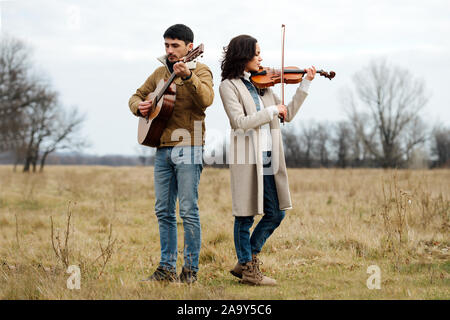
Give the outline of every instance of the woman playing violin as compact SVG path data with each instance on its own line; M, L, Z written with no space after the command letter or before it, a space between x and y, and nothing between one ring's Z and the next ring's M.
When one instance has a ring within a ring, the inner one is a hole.
M300 83L289 105L280 104L280 100L273 92L271 88L264 89L264 92L258 91L251 82L251 74L258 71L262 62L260 47L256 39L248 35L241 35L232 39L228 46L224 48L224 56L221 63L222 79L219 89L223 105L231 125L231 136L228 160L230 164L232 199L232 213L235 218L234 229L234 241L238 262L230 272L244 283L255 285L276 285L276 280L263 275L258 267L261 263L258 255L268 238L280 224L285 216L285 211L292 208L279 119L289 122L293 120L307 95L308 89L317 72L314 67L306 69L306 75ZM250 235L250 230L257 215L263 216Z

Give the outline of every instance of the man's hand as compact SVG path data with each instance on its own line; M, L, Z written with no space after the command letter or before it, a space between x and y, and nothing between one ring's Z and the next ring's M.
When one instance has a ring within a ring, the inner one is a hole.
M307 71L307 75L306 79L312 81L314 78L316 73L316 69L313 65L312 68L310 68L304 69Z
M143 101L139 103L138 108L139 111L143 117L146 117L152 107L152 101Z
M176 75L182 77L182 78L186 78L190 76L191 75L191 71L184 62L178 62L174 64L173 69Z

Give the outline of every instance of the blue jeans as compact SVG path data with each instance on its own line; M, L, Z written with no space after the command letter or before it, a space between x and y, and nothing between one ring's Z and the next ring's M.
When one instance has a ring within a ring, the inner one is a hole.
M158 220L160 237L161 255L160 265L172 269L176 270L177 252L177 234L176 201L178 195L179 203L179 213L183 221L184 235L184 266L189 269L198 272L199 256L201 244L201 230L198 207L197 203L198 199L198 188L200 177L203 167L203 146L188 146L186 147L168 147L158 148L155 155L154 178L155 198L156 196L155 211Z
M273 175L264 175L264 215L255 228L251 236L250 235L250 228L252 227L254 220L254 216L242 217L235 217L234 232L234 240L237 256L239 263L244 264L252 260L252 254L258 254L261 250L266 241L277 227L278 227L285 216L285 211L279 209L279 204L275 182Z

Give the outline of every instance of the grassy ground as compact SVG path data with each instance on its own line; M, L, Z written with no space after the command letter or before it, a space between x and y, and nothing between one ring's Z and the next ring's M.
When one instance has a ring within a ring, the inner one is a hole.
M154 210L153 168L69 167L47 167L43 174L13 173L10 166L0 166L0 299L450 299L450 238L450 170L417 171L310 169L289 169L290 186L294 207L266 244L261 255L263 273L278 279L277 287L252 287L241 284L227 272L236 264L233 242L233 222L228 170L206 168L202 174L199 194L202 234L199 281L191 286L176 284L142 283L138 281L153 272L159 261L159 232ZM78 265L81 270L81 290L67 289L67 265ZM381 290L368 290L366 283L369 275L366 268L375 264L381 269ZM179 224L179 271L182 264L183 227L180 219ZM69 237L66 244L67 226L69 224Z

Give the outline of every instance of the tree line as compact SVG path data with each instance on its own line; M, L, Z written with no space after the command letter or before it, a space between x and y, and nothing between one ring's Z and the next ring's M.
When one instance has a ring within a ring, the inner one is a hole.
M407 168L450 167L450 127L443 124L431 124L426 122L423 112L428 100L428 96L423 79L415 78L408 70L389 65L385 59L374 60L354 75L352 85L345 89L341 97L341 107L345 116L343 120L337 122L323 121L306 121L302 119L296 119L294 124L289 124L282 128L286 166L300 168L337 167L341 168L356 167ZM215 164L214 167L226 167L225 158L222 164ZM225 143L221 154L225 155L227 147Z
M425 122L423 112L429 98L423 79L415 78L409 71L389 64L384 60L375 60L354 75L352 86L347 88L341 98L341 105L347 119L335 123L301 121L298 129L283 128L283 140L287 167L380 167L384 168L425 167L450 167L450 127L442 124L433 125ZM87 141L81 134L81 127L86 118L74 107L66 107L62 105L58 93L42 73L36 71L31 62L30 48L20 40L2 36L0 40L0 154L7 154L14 166L23 165L23 171L42 171L51 154L63 151L79 151L87 145ZM118 158L96 159L81 155L69 157L71 163L75 160L85 164L102 163L115 165L134 164L148 165L153 163L153 150L139 146L136 150L138 161ZM60 155L54 157L52 163L60 161L65 157Z
M324 122L310 123L301 122L300 131L284 130L284 145L287 165L291 167L371 167L394 168L417 167L450 167L450 127L440 124L428 124L424 119L423 110L428 100L428 96L423 79L416 79L408 70L389 65L384 59L373 61L354 76L352 87L347 89L341 98L341 104L346 116L345 120L335 123Z
M287 166L293 168L312 168L327 167L350 168L374 168L378 167L385 168L423 168L450 167L450 129L440 126L423 131L423 141L414 148L397 156L392 161L392 155L381 153L375 154L365 143L353 123L344 120L336 123L324 122L313 122L304 124L299 130L293 131L283 128L283 138L286 162Z

